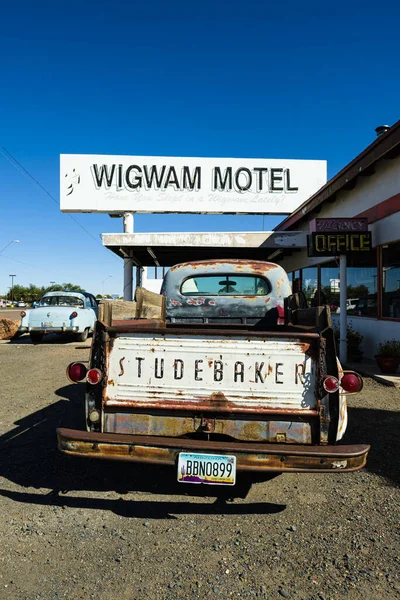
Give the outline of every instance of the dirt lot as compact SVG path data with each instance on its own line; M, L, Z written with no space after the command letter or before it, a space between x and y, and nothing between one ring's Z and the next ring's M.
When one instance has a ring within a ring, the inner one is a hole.
M88 358L88 343L76 343L52 336L36 347L26 335L17 341L0 343L1 384L0 399L0 540L0 599L57 599L146 600L257 598L305 600L368 599L392 600L400 596L399 491L400 391L368 380L362 394L351 398L350 425L345 441L369 442L372 446L367 469L355 474L286 474L253 485L244 499L246 482L235 492L236 498L226 503L216 501L214 488L176 484L174 470L66 458L56 450L55 428L59 425L83 427L82 386L69 385L64 375L67 363Z

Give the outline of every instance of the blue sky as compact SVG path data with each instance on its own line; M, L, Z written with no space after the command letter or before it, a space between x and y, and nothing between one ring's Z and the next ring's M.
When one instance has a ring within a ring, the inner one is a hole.
M16 274L15 283L45 285L52 281L77 283L97 294L105 277L104 293L122 292L122 262L100 246L100 233L122 231L122 222L104 215L63 215L59 209L59 154L66 153L316 159L327 159L330 178L375 139L374 128L381 124L393 124L399 118L398 101L400 94L398 31L400 12L398 3L334 2L211 2L124 2L22 2L3 5L0 26L0 143L55 197L55 202L0 155L0 250L15 238L21 240L0 254L0 295L5 293L11 282L10 274ZM135 231L249 231L262 229L262 216L231 217L137 215L135 221ZM264 226L267 230L279 223L281 217L266 217Z

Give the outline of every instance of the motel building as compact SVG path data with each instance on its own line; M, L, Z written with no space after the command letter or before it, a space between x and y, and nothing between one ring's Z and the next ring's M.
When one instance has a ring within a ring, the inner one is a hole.
M123 219L123 233L103 233L103 245L120 257L123 264L124 300L132 300L136 283L159 293L161 280L149 279L149 267L154 267L160 279L167 267L183 262L226 258L267 260L280 264L289 274L293 289L305 304L329 304L334 327L340 329L340 349L346 363L346 333L349 327L363 336L361 347L364 358L373 359L380 342L400 338L400 120L391 127L383 126L376 129L376 137L370 145L330 180L326 182L326 162L267 159L214 159L143 157L120 157L89 155L62 155L60 160L61 210L65 212L102 212ZM203 213L270 214L287 215L273 232L199 233L134 233L134 213L198 213L200 205Z
M332 256L310 256L307 248L272 253L268 257L282 265L289 274L295 291L301 290L309 303L317 301L331 306L333 324L339 327L340 261L335 254L335 244L341 248L352 243L350 231L346 228L346 218L359 219L361 224L366 219L368 229L371 233L371 248L359 249L363 242L363 235L354 236L355 249L347 256L346 279L347 325L364 337L361 346L364 356L371 359L375 354L378 343L393 339L400 340L400 120L391 127L377 128L377 138L361 153L316 193L276 227L278 231L311 233L315 219L330 219L334 234L325 233L319 240L321 253L327 250L323 247L331 243ZM357 222L351 226L357 228Z
M337 250L348 250L346 272L346 291L347 325L363 336L361 350L365 358L372 359L380 342L393 339L400 340L400 121L391 127L377 128L377 137L368 147L289 216L276 227L276 231L298 236L299 244L305 246L302 242L315 228L315 219L329 219L334 233L325 232L320 241L322 255L327 249L333 256L310 256L308 247L268 251L264 251L263 258L280 264L288 273L294 291L302 291L309 306L316 302L330 305L331 309L333 326L339 330L340 310L340 259ZM148 278L145 268L143 285L153 291L160 291L160 281ZM365 228L372 233L369 245L364 232ZM349 226L345 220L351 218L357 221ZM238 248L237 257L241 257L242 249ZM325 248L330 243L332 248Z

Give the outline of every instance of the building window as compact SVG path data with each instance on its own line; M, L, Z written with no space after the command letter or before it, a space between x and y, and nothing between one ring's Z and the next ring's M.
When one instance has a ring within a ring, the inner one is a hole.
M396 242L382 247L382 318L400 319L400 242Z
M302 281L302 290L306 298L308 305L314 306L318 304L317 298L318 282L318 267L310 267L302 269L301 283Z
M378 293L377 266L376 249L361 256L356 254L347 258L347 278L346 301L347 314L353 316L372 317L377 318ZM336 259L321 265L321 282L320 303L329 305L332 313L340 314L340 266L339 259Z
M340 286L339 263L336 259L327 263L321 265L321 280L320 303L322 305L329 305L332 313L336 313L338 310L340 302Z
M347 311L349 315L377 318L378 294L377 253L375 249L367 253L361 255L357 254L348 257L347 266Z
M301 271L297 270L292 272L292 292L293 294L298 293L301 291L301 279L300 277Z

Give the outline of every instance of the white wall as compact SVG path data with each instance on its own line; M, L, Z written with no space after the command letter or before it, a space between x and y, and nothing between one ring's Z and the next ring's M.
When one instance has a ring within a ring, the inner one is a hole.
M158 294L160 293L161 285L163 280L162 278L158 279L153 278L149 278L149 272L147 267L144 267L142 274L142 287L143 287L148 290ZM161 271L161 267L159 270Z
M377 345L389 339L400 339L400 322L380 320L364 317L352 317L348 316L348 325L358 332L364 337L361 348L364 353L364 357L372 359L376 353ZM332 315L332 323L335 328L339 328L339 315Z
M315 217L320 218L338 218L353 217L399 193L400 193L400 158L393 160L384 160L377 164L377 171L372 176L358 177L356 186L353 190L343 191L338 194L334 202L330 204L326 202L321 205L321 212ZM400 201L399 203L399 212L393 214L370 225L373 246L400 240ZM298 252L294 252L292 256L284 258L277 258L276 261L288 272L309 266L314 266L318 264L332 260L332 258L308 258L306 248ZM299 230L310 233L309 221L301 222Z
M353 217L399 193L400 191L400 158L393 160L384 160L376 165L376 173L370 176L358 177L355 188L351 190L339 192L333 204L323 203L321 213L315 216L319 218L342 217ZM308 223L305 228L308 229Z
M400 239L400 200L399 203L399 212L393 214L377 221L368 227L372 233L372 238L373 246L383 245Z

